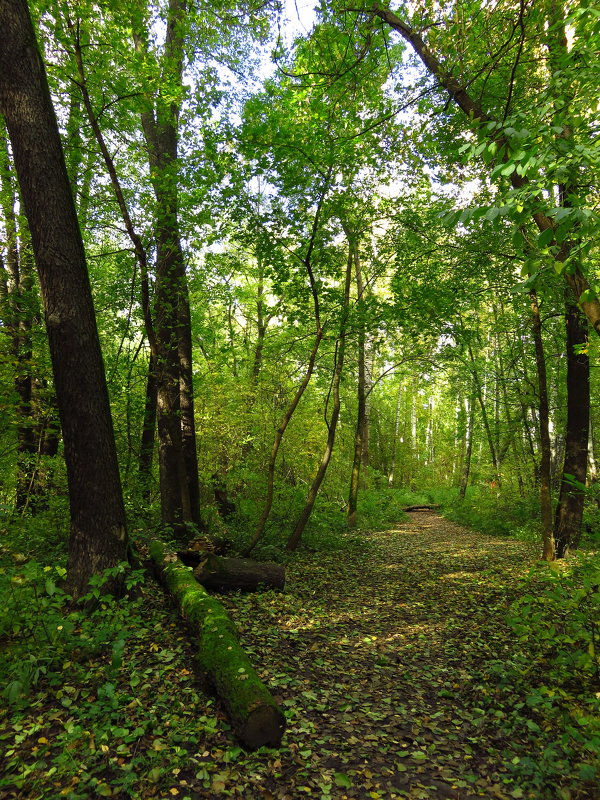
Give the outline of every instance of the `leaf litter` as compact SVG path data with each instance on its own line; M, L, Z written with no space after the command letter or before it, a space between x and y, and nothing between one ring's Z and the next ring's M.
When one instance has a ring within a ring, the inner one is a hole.
M15 798L182 798L232 797L269 800L394 798L468 800L473 798L593 800L599 796L591 782L529 780L514 769L522 760L540 758L545 736L537 724L514 733L505 724L513 706L523 703L518 694L499 689L493 675L498 664L510 663L518 645L506 621L507 610L519 591L519 581L538 554L532 544L490 537L467 530L433 513L416 512L392 530L363 533L361 548L341 553L299 553L289 565L286 593L235 594L221 598L237 623L242 644L286 713L287 729L281 749L246 753L235 740L223 712L193 671L193 650L181 625L156 587L146 584L143 615L146 625L130 632L119 676L110 690L102 681L102 659L85 663L87 686L77 686L78 675L65 674L63 687L43 687L20 713L0 716L0 740L5 749L0 798Z

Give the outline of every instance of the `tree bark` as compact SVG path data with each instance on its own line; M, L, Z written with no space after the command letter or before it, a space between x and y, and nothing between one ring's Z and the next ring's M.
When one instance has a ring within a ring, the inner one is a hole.
M8 128L16 170L31 234L41 288L57 398L63 433L71 515L67 585L76 598L85 592L91 576L126 559L127 540L124 510L108 394L84 250L44 67L39 51L27 5L23 0L0 0L0 107ZM120 590L120 582L115 579L111 588Z
M555 516L554 535L556 543L556 554L558 558L563 558L571 548L577 546L581 533L587 469L590 408L590 377L589 356L584 350L587 340L587 325L577 306L568 301L566 318L567 342L567 424L563 473L558 504Z
M155 219L157 251L155 293L155 327L157 344L158 394L157 404L162 521L180 532L188 521L201 528L199 485L194 412L191 323L185 263L179 228L178 205L178 145L184 47L185 0L169 0L167 15L167 31L162 63L164 80L168 83L164 97L160 90L156 98L146 97L146 107L142 113L142 126L148 149L149 163L156 202ZM133 33L136 48L145 55L147 32L136 29Z
M233 591L255 591L261 588L283 590L285 585L285 567L279 564L253 561L248 559L224 558L211 553L206 555L205 559L194 569L194 578L207 589L220 592Z
M285 726L285 718L266 686L261 681L246 654L240 646L234 624L222 605L205 591L194 578L191 570L183 565L161 542L153 541L150 545L150 553L161 578L168 588L188 626L198 640L198 660L201 668L210 680L226 708L238 737L249 748L256 749L262 746L279 747Z

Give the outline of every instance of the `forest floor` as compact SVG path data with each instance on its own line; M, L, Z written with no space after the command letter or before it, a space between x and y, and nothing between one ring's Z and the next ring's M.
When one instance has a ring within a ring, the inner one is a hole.
M158 589L146 581L140 613L146 624L143 631L134 614L115 677L106 656L90 656L74 675L73 659L65 664L62 679L51 686L39 683L26 706L0 714L0 743L5 751L0 768L0 797L7 798L195 798L241 797L250 800L297 800L303 797L338 800L413 798L517 800L521 798L600 798L595 782L554 775L530 778L528 765L543 761L546 744L561 734L529 708L519 690L497 679L519 645L506 620L507 608L521 590L519 581L537 556L537 548L523 542L488 537L463 528L433 513L417 512L392 530L360 534L360 546L329 553L301 553L289 563L286 593L233 594L224 599L240 630L242 644L287 714L287 730L281 748L248 753L239 747L217 702L205 693L193 669L193 651L184 629Z

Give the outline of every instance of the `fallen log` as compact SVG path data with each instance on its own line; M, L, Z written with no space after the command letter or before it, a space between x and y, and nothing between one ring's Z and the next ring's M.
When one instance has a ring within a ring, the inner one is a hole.
M221 592L238 590L247 591L255 591L260 588L283 590L285 585L285 566L274 563L259 562L247 559L225 558L212 554L207 554L204 560L195 568L193 573L196 580L208 589Z
M211 682L226 708L237 736L248 748L255 749L264 745L279 747L285 726L285 718L266 686L262 682L253 667L247 655L239 644L234 624L222 605L195 580L191 569L183 565L174 553L169 550L164 543L155 540L150 543L150 553L159 576L173 596L189 628L198 638L198 660L201 668Z
M422 505L417 505L405 507L401 510L405 512L430 511L433 511L441 508L441 504L426 504Z

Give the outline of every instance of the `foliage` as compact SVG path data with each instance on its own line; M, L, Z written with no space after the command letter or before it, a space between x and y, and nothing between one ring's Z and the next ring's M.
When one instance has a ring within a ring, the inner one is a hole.
M475 487L468 491L465 500L461 501L455 497L446 499L444 506L444 514L452 520L491 536L505 536L528 540L534 542L539 540L538 497L532 493L527 496L517 495L509 490L498 493L493 489Z
M74 800L97 795L119 799L223 794L250 800L265 792L341 800L354 796L423 800L441 791L511 800L592 800L595 791L597 702L589 661L582 660L589 642L589 619L573 595L597 578L597 560L585 559L570 573L555 575L546 567L527 578L527 566L535 552L529 544L480 536L428 513L390 530L352 533L358 546L350 550L300 550L288 567L288 590L223 597L238 627L243 646L285 710L289 730L280 749L246 753L235 740L223 713L193 675L193 653L183 629L155 586L144 581L140 600L123 602L104 598L95 612L69 611L59 590L45 582L60 577L56 570L33 565L13 566L2 575L5 582L15 577L11 617L23 626L18 637L9 631L7 688L26 652L39 654L28 697L17 698L0 712L0 739L4 745L0 790L8 796L26 790L31 800L51 799L66 788ZM553 619L563 625L554 649L550 629ZM40 619L53 626L50 641L46 639ZM518 601L511 609L511 628L506 621L508 601ZM430 499L424 492L402 501ZM44 614L37 615L34 586ZM35 631L35 647L23 636Z
M561 776L565 769L575 770L574 784L581 782L596 783L600 772L600 625L600 560L597 553L579 555L566 565L553 563L537 566L523 579L518 596L509 609L508 621L519 643L519 648L509 663L495 663L492 672L501 694L521 694L522 698L502 724L509 735L515 734L526 716L526 725L540 740L541 758L521 757L514 761L513 768L516 775L541 789ZM570 787L564 787L557 796L570 798Z

